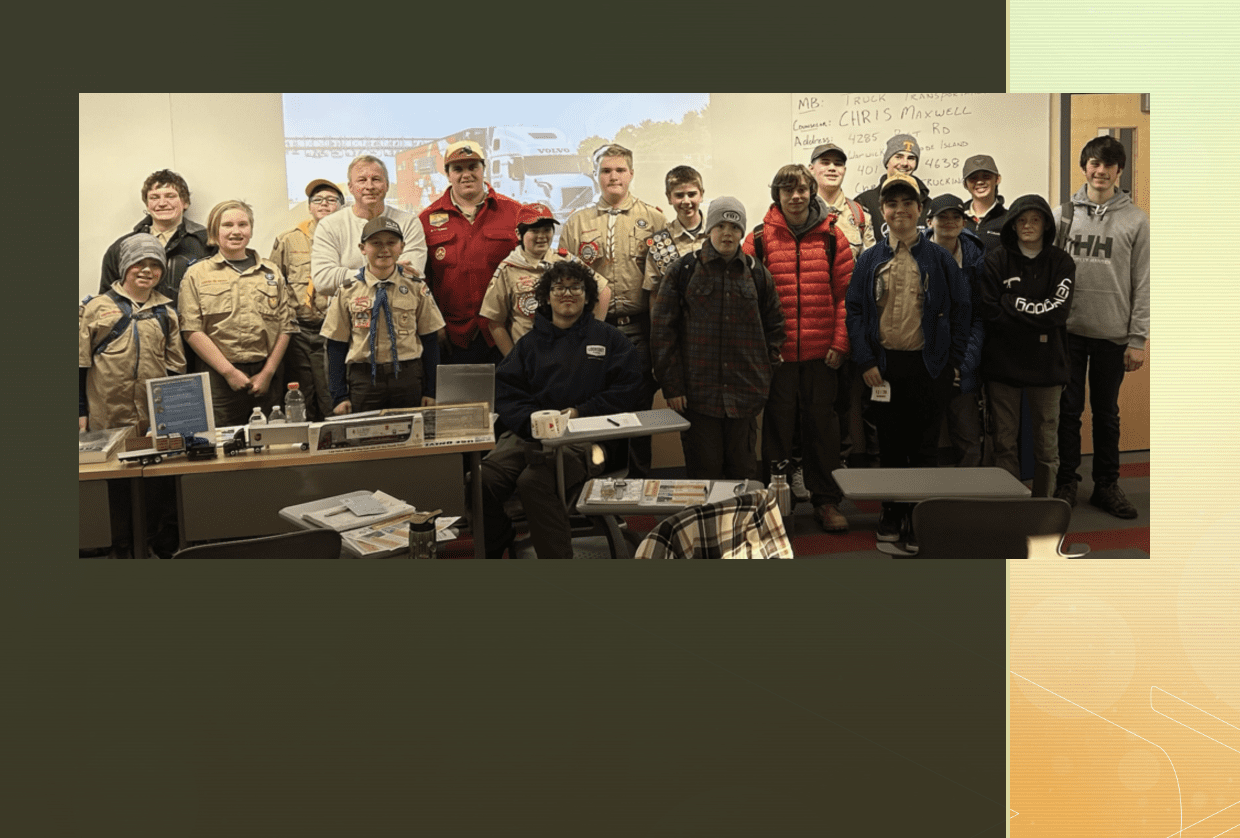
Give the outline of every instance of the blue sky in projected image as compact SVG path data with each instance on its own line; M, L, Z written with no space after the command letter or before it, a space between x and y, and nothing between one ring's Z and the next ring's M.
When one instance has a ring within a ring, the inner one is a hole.
M285 136L300 137L439 137L467 128L494 125L521 125L560 128L574 145L591 135L610 137L623 126L646 119L657 121L680 120L685 113L705 107L709 101L708 93L540 93L536 94L460 93L355 94L284 93ZM303 185L318 176L343 182L348 159L312 158L297 154L286 155L290 200L304 200ZM386 158L390 170L395 160Z

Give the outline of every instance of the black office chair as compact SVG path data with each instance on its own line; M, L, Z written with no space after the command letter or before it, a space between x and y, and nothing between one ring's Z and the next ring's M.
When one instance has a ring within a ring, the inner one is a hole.
M914 508L912 518L919 548L915 558L937 559L944 558L1025 559L1030 557L1030 537L1055 537L1055 555L1062 558L1078 558L1089 553L1088 544L1073 544L1066 553L1062 548L1071 516L1071 507L1066 501L1055 498L993 498L987 499L935 498L920 502Z
M186 548L173 555L174 559L340 559L342 541L340 533L326 529L316 529L256 538L206 544Z

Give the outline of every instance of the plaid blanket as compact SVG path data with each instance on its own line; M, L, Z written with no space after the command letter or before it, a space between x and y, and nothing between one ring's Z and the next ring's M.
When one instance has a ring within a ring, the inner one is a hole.
M690 507L664 520L643 540L636 553L635 559L790 559L794 557L774 493L762 489L715 503Z

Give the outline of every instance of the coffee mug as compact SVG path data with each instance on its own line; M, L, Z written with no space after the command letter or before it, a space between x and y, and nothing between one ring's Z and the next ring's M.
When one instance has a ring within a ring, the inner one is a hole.
M568 411L563 412L548 410L534 412L530 418L532 436L536 439L548 439L561 437L567 431Z

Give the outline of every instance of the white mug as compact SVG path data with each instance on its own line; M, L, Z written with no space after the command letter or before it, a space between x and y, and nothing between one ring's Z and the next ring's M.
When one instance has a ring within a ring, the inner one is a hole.
M532 436L536 439L548 439L561 437L567 431L568 411L562 412L550 410L535 411L530 418Z

